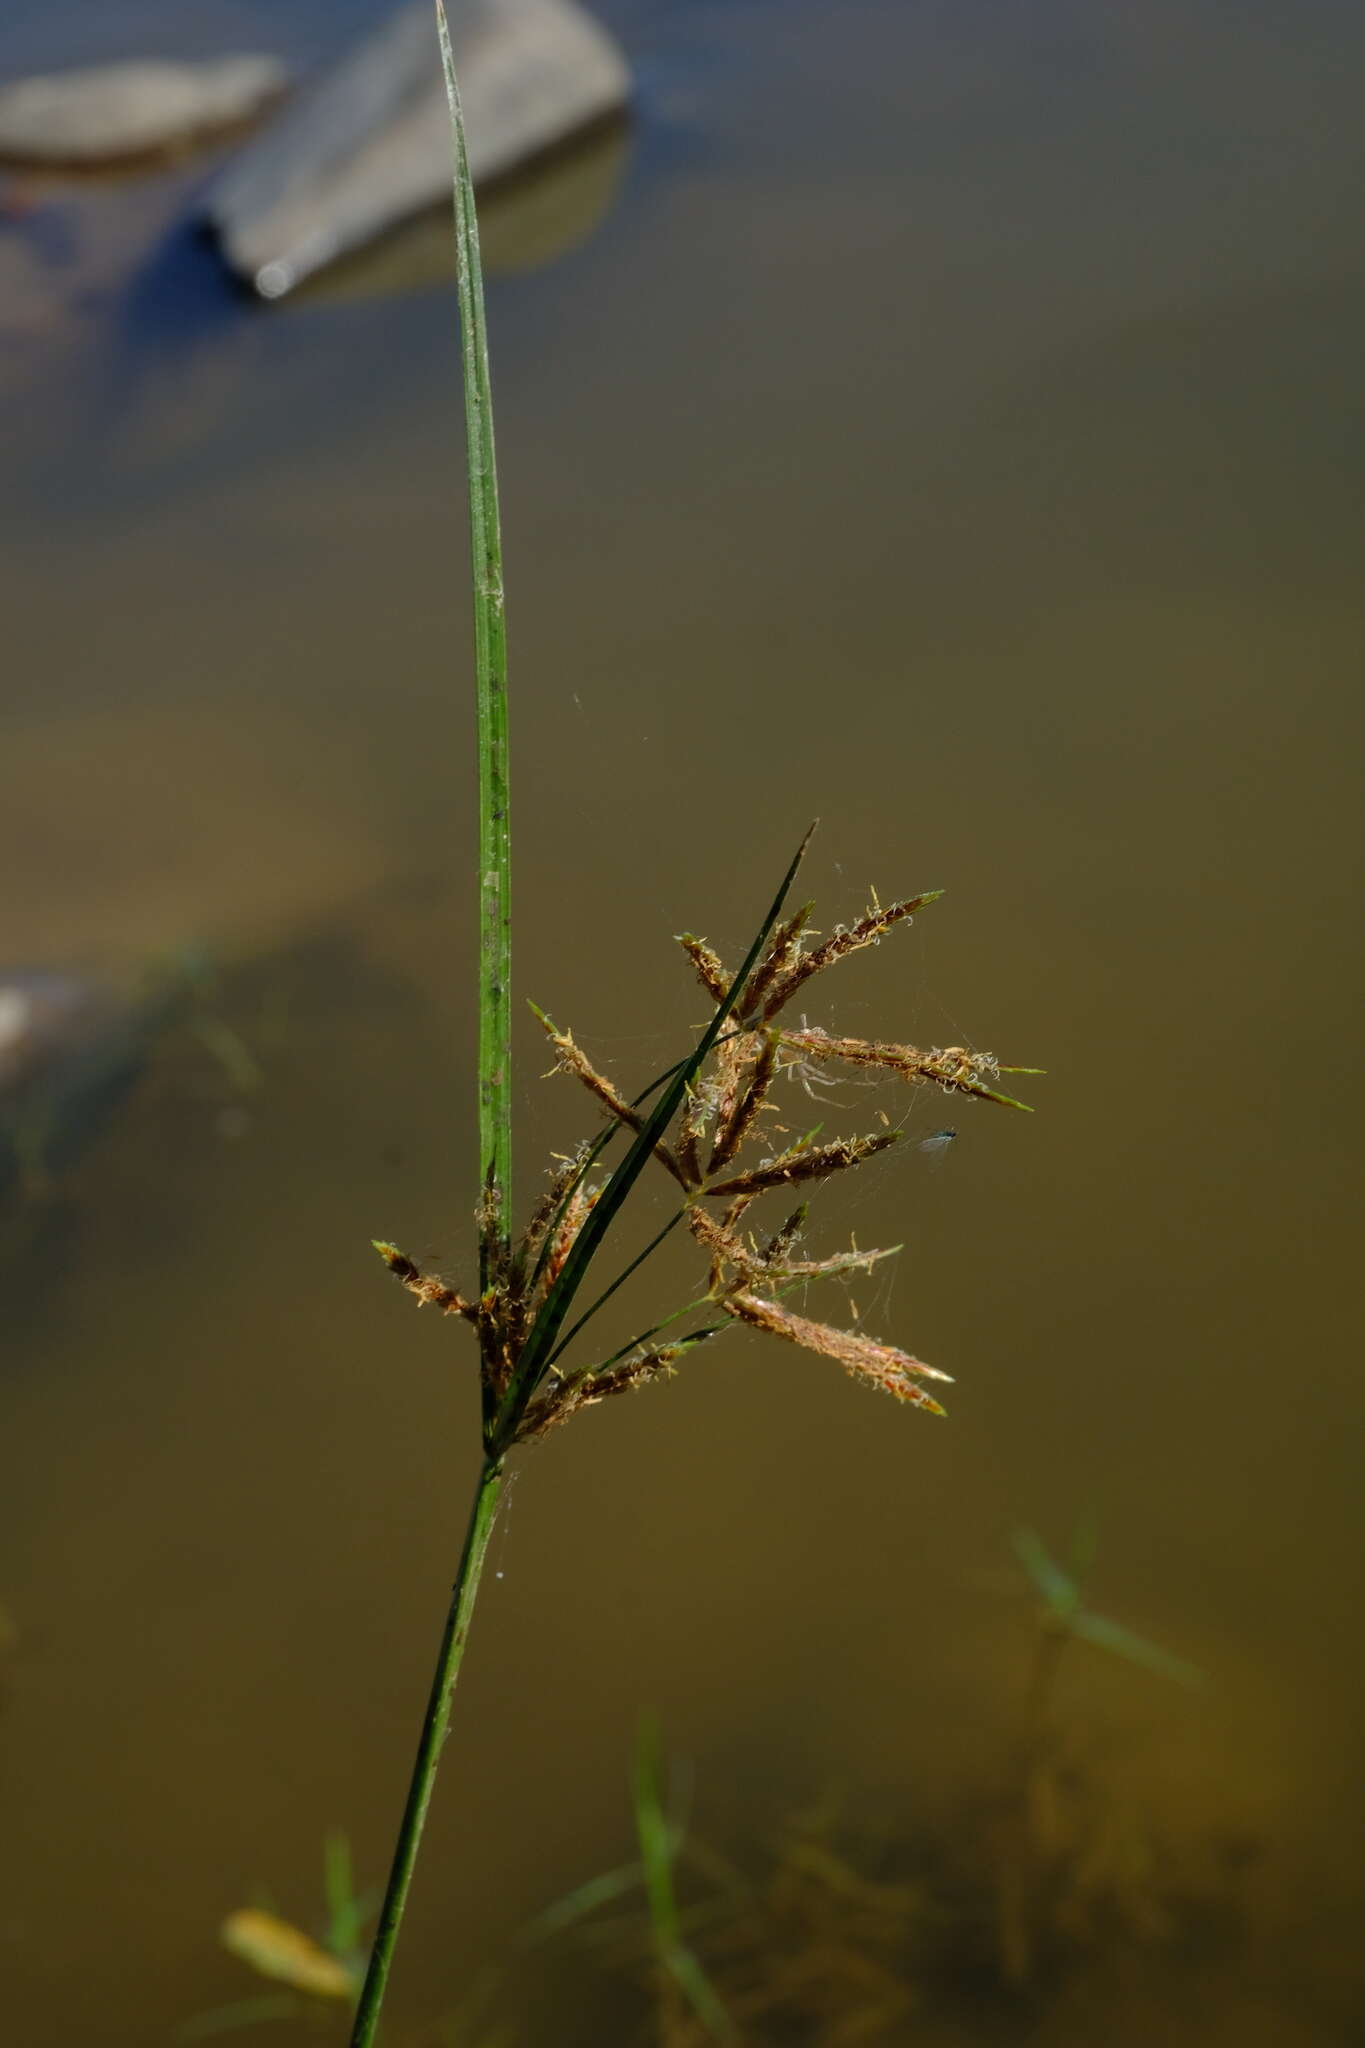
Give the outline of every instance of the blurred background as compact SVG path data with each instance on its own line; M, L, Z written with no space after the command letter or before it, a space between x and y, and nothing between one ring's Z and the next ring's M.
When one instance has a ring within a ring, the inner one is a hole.
M635 1852L627 1774L640 1711L657 1711L695 1835L761 1890L812 1828L840 1886L897 1885L903 1921L866 1993L858 1929L828 1914L832 2001L749 2021L753 2041L1346 2043L1360 2038L1361 1390L1349 1280L1360 1136L1348 1054L1356 1026L1365 246L1364 16L1344 0L947 6L935 0L592 0L628 71L630 110L486 195L485 232L512 652L518 980L632 1092L679 1053L700 1010L676 931L740 954L805 823L823 819L806 880L826 928L892 896L943 887L945 900L817 991L811 1021L1048 1068L1020 1089L1037 1113L849 1090L803 1120L960 1131L941 1160L904 1146L826 1194L814 1245L904 1243L896 1268L823 1305L955 1373L946 1424L874 1400L827 1361L734 1333L649 1397L597 1410L523 1459L481 1607L393 1994L393 2043L660 2039L643 1955L524 1940L537 1913ZM412 1313L369 1249L377 1235L467 1277L473 1241L473 760L457 331L444 214L369 245L267 307L236 283L196 223L237 135L108 170L14 161L0 176L0 564L6 656L0 690L0 1613L0 1964L11 2036L33 2048L160 2042L262 1988L217 1939L223 1914L256 1898L316 1932L323 1838L344 1829L363 1884L385 1870L476 1458L474 1371L458 1330ZM10 0L0 24L0 80L139 58L266 53L306 85L386 17L370 0ZM1085 1532L1088 1603L1203 1674L1198 1688L1090 1642L1069 1645L1048 1694L1048 1770L1009 1790L1048 1580L1021 1527L1058 1559ZM520 1047L519 1189L593 1121L527 1024ZM1001 1930L1020 1883L1036 1920L1022 1967ZM305 2039L309 2020L263 2014L250 2040ZM689 1271L684 1252L645 1291L668 1307ZM488 1967L496 2021L464 2014Z

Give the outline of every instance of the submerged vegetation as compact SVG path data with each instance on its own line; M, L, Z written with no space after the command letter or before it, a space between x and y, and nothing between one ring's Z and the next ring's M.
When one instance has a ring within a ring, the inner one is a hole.
M633 1975L652 1997L659 2048L704 2048L713 2041L742 2040L793 2048L845 2048L914 2038L918 2020L989 2028L993 2011L1034 2023L1091 1989L1102 2002L1140 1950L1196 1966L1222 1949L1239 1925L1239 1874L1246 1843L1169 1839L1126 1798L1114 1758L1097 1763L1093 1727L1057 1707L1060 1651L1070 1642L1099 1647L1145 1670L1190 1686L1200 1682L1192 1666L1080 1605L1078 1580L1051 1559L1034 1533L1023 1530L1014 1545L1034 1590L1042 1595L1023 1687L1021 1719L992 1770L956 1791L948 1809L868 1829L827 1796L785 1822L765 1855L733 1854L695 1833L666 1800L656 1730L642 1723L632 1786L640 1859L586 1884L543 1916L543 1926L560 1934L572 1926L604 1966Z
M1185 1662L1080 1603L1080 1582L1092 1545L1080 1535L1064 1568L1031 1530L1018 1530L1013 1545L1038 1606L1016 1689L1020 1713L997 1737L1000 1751L939 1804L865 1823L851 1802L828 1793L785 1818L767 1844L713 1838L691 1822L654 1715L642 1716L629 1776L637 1852L626 1862L587 1879L524 1925L500 1968L490 1964L464 1987L460 2008L396 2039L415 2048L493 2048L520 2038L498 2014L512 2007L515 1980L531 1954L563 1973L576 1951L601 1979L631 1982L650 2018L646 2036L666 2048L749 2041L767 2048L846 2048L912 2039L920 2021L993 2030L995 2020L1037 2027L1056 2015L1103 2008L1143 1955L1195 1976L1240 1938L1246 1842L1161 1829L1125 1789L1126 1765L1090 1717L1058 1695L1063 1650L1098 1648L1146 1673L1194 1686L1199 1675ZM358 1987L361 1934L374 1906L355 1892L345 1837L335 1832L324 1847L324 1913L313 1936L262 1907L239 1909L223 1924L223 1943L260 1975L291 1988L205 2012L183 2032L192 2041L281 2018L307 2020L333 2040Z

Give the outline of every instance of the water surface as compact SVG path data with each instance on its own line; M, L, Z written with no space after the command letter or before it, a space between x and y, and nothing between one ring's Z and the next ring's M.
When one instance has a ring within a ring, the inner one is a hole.
M1158 1831L1252 1846L1234 1937L1173 1975L1168 1946L1139 1962L1108 2037L1334 2044L1359 2010L1359 1389L1349 1289L1359 1125L1352 1093L1364 322L1360 14L1342 5L946 7L614 3L641 97L614 204L585 242L493 282L491 306L514 644L519 982L635 1086L675 1056L698 1012L672 933L700 928L737 954L807 818L823 818L810 878L828 924L896 891L945 886L945 901L830 985L845 1029L983 1047L1048 1069L1034 1118L924 1101L915 1128L961 1131L941 1169L908 1149L826 1199L832 1240L906 1244L896 1275L858 1292L863 1322L958 1375L941 1425L862 1394L826 1362L736 1336L658 1395L593 1413L525 1461L479 1622L395 2001L406 2027L453 2005L473 1966L548 1901L630 1853L625 1771L638 1709L653 1704L696 1775L698 1825L755 1844L830 1783L910 1834L996 1755L1024 1684L1029 1603L1007 1592L1010 1528L1101 1523L1095 1600L1206 1672L1197 1696L1092 1654L1070 1663L1063 1702ZM415 1316L374 1264L375 1234L460 1267L470 1248L472 789L458 403L449 294L335 291L263 314L233 298L177 224L199 164L163 180L45 195L48 242L14 260L1 365L6 643L0 809L7 960L127 976L191 941L218 965L213 1002L263 1070L251 1097L182 1030L4 1268L0 1599L16 1626L0 1716L6 1811L0 1927L12 2025L27 2043L144 2043L251 1987L214 1929L256 1887L310 1920L324 1830L344 1824L367 1874L383 1869L470 1480L475 1393L457 1333ZM6 72L146 48L277 47L304 63L364 8L144 5L9 9L0 44ZM528 1025L522 1047L524 1186L581 1121ZM602 2039L611 1997L585 1965L537 2039ZM1060 2003L1037 2038L1091 2042L1097 2017Z

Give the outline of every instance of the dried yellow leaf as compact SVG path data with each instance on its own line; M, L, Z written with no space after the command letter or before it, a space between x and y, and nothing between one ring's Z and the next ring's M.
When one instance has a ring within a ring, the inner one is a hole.
M262 1911L248 1908L235 1911L224 1920L220 1932L224 1946L263 1976L317 1996L351 2000L356 1988L352 1973L344 1964L296 1927Z

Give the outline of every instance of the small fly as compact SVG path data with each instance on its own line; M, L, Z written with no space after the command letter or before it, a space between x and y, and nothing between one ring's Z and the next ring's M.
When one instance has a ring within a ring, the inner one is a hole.
M941 1159L958 1135L954 1127L947 1127L932 1134L919 1142L917 1150L928 1155L933 1159Z

